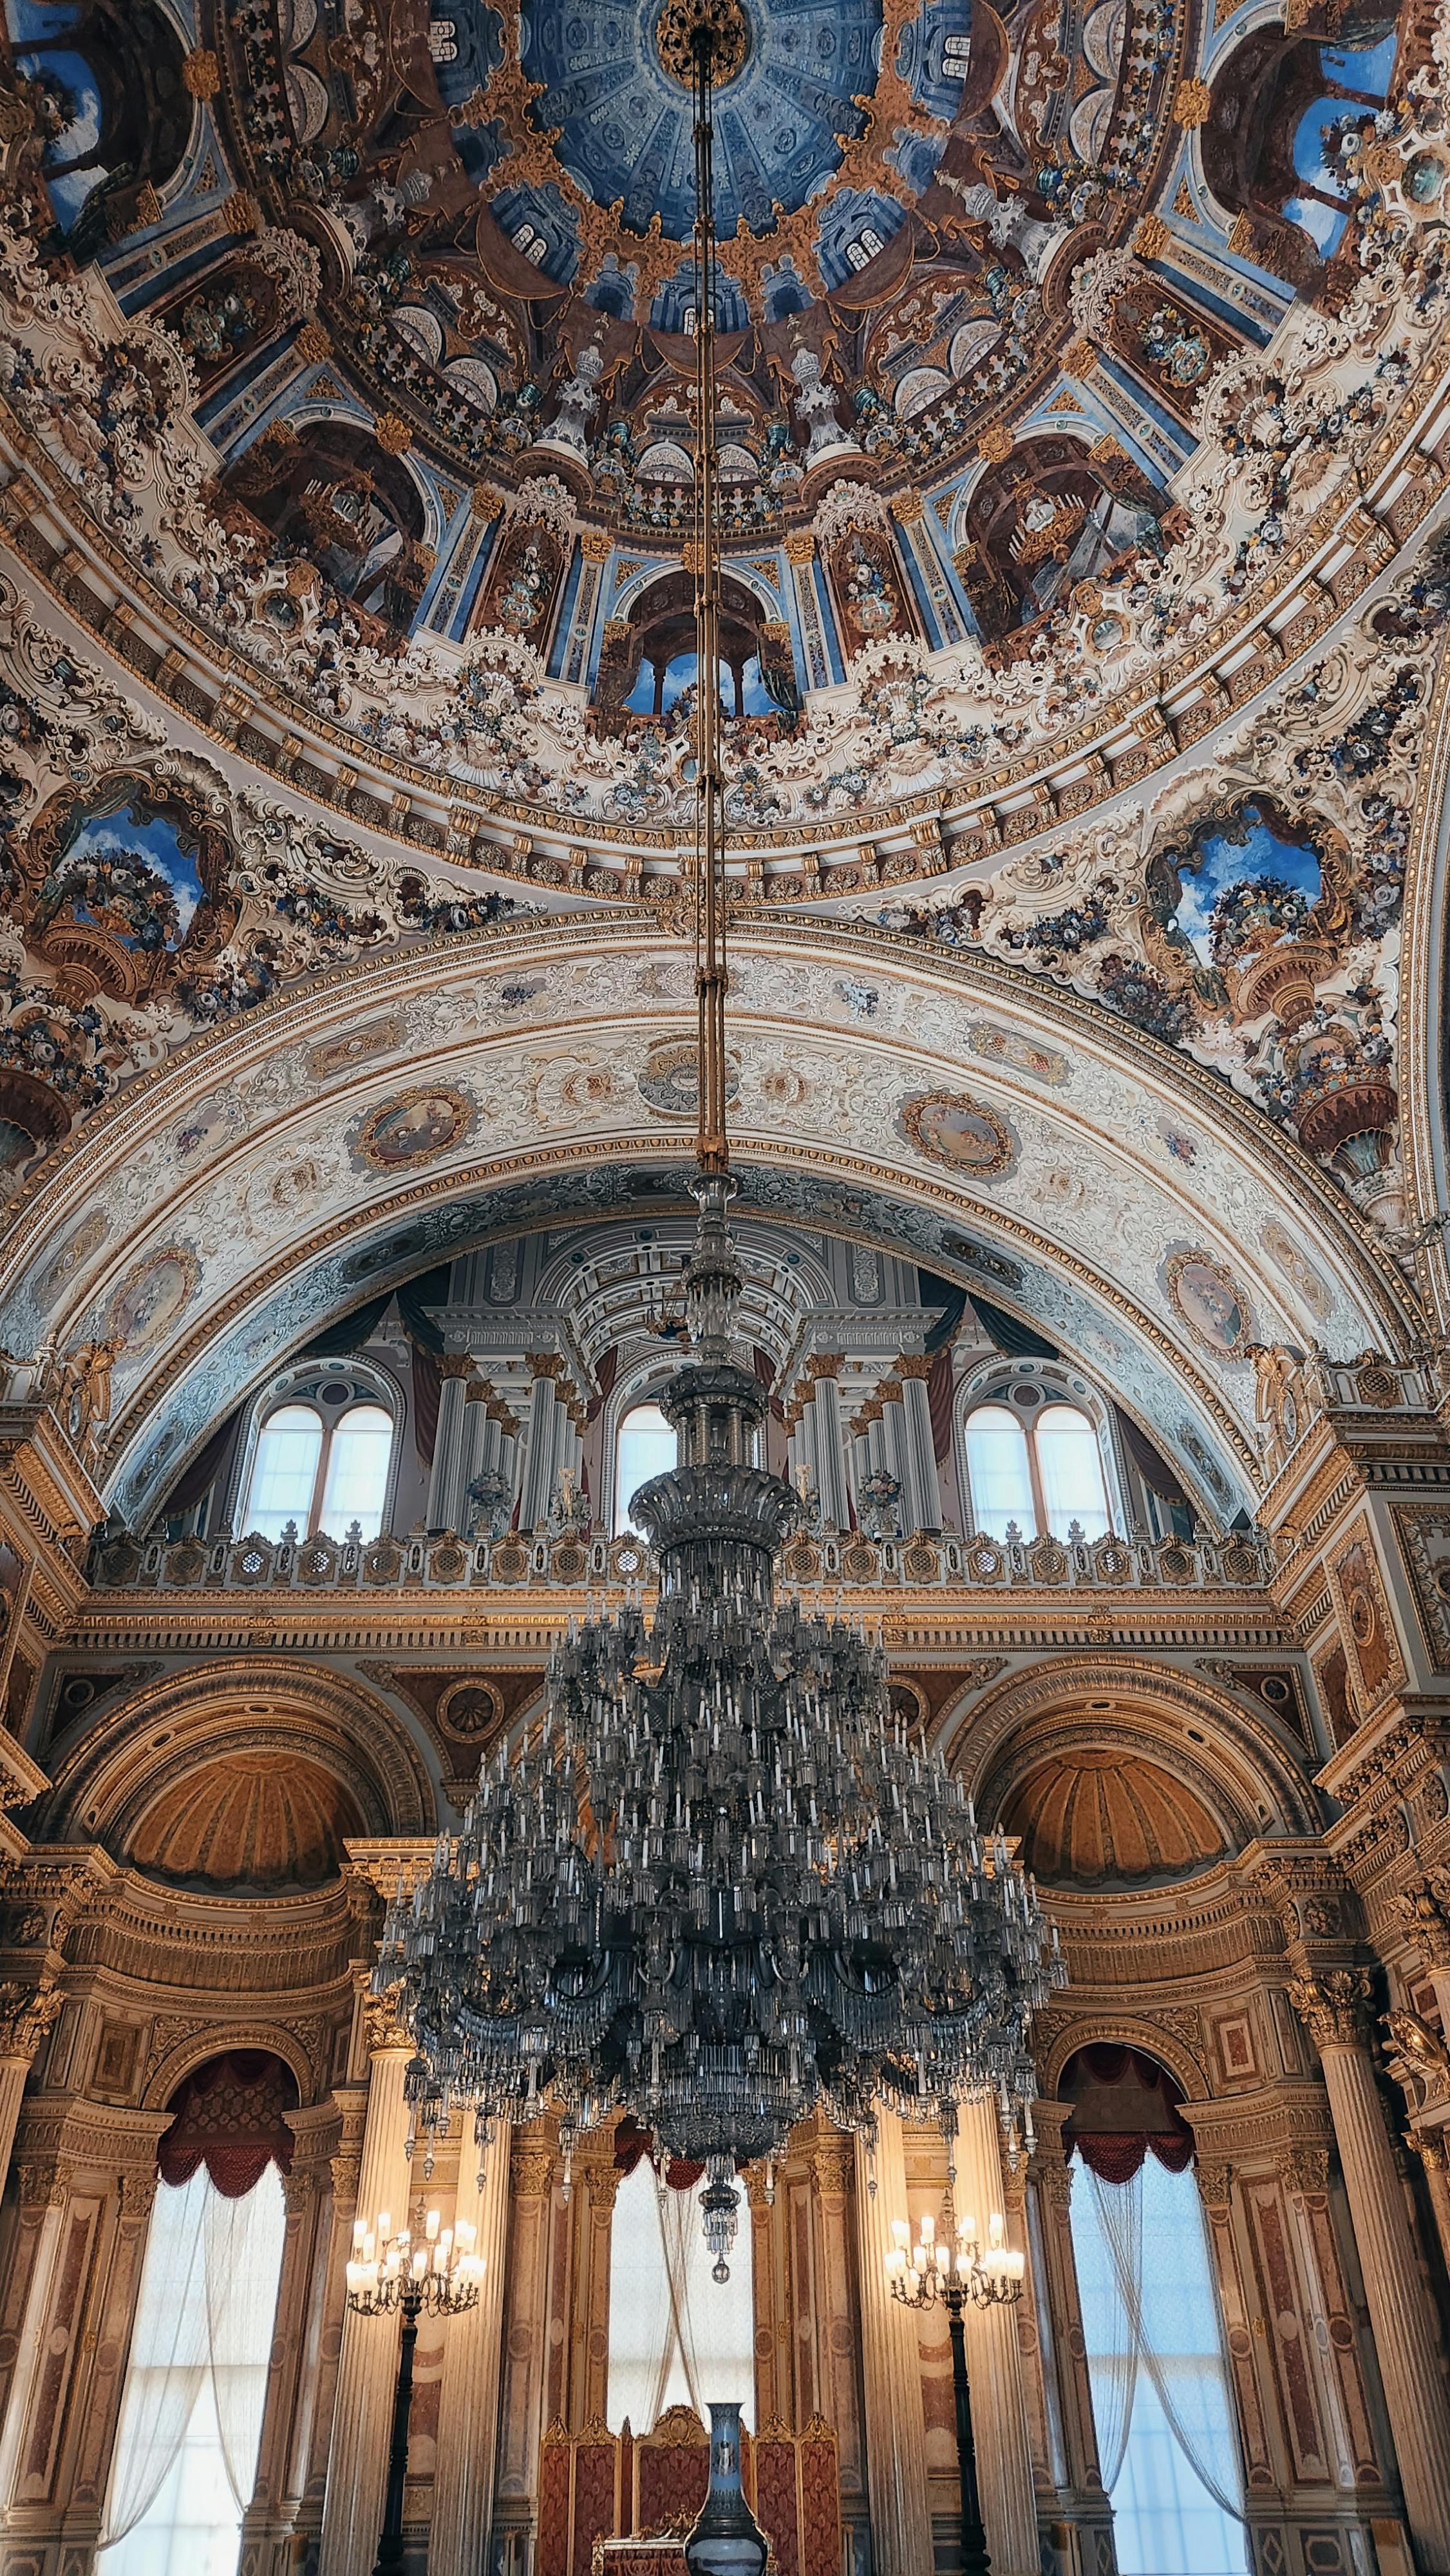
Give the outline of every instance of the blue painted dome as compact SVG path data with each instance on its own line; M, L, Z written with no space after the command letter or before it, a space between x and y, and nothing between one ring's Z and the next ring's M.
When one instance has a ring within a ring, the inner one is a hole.
M558 129L555 151L578 185L601 206L621 201L624 226L642 234L657 211L666 237L684 240L693 228L695 195L690 100L660 62L655 33L660 0L521 0L521 60L528 80L543 84L529 111L542 132ZM744 0L752 38L744 68L716 97L717 225L722 238L734 233L740 216L757 235L802 206L839 166L845 143L864 131L865 113L854 102L875 87L883 16L881 0Z

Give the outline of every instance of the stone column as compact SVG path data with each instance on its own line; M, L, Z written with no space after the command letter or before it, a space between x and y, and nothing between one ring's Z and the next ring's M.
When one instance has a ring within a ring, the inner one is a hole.
M919 2344L915 2314L891 2296L885 2259L894 2246L891 2220L909 2215L901 2123L895 2112L880 2109L874 2183L865 2146L858 2141L856 2157L862 2373L874 2576L934 2576ZM998 2576L1019 2576L1015 2563L998 2571ZM1036 2576L1035 2561L1026 2576Z
M318 2576L356 2576L371 2564L381 2524L398 2347L397 2319L361 2316L348 2309L343 2318ZM372 2227L386 2213L394 2233L408 2221L411 2194L403 2081L413 2046L399 2037L381 2005L369 2002L365 2007L371 2061L356 2210Z
M31 1987L0 1988L0 2190L7 2178L24 2088L36 2054L59 2013L63 1999L59 1988L44 1983Z
M942 1526L942 1507L927 1384L934 1363L929 1355L922 1353L900 1356L894 1367L900 1390L900 1447L902 1462L902 1527L907 1536L918 1530L938 1533Z
M1038 2576L1039 2546L1021 2351L1014 2307L968 2308L965 2335L982 2512L994 2576ZM980 2241L985 2241L990 2212L1007 2212L996 2101L991 2096L961 2106L958 2117L956 2208L975 2217Z
M1406 2510L1423 2576L1450 2576L1450 2415L1439 2338L1376 2085L1367 2033L1368 1978L1358 1969L1339 1969L1290 1983L1291 1998L1318 2048L1359 2255Z
M479 2155L472 2138L471 2119L465 2114L454 2219L470 2219L477 2229L476 2249L485 2265L477 2307L446 2325L429 2556L430 2576L477 2576L486 2565L498 2450L509 2189L509 2138L506 2130L489 2146L480 2189Z
M528 1354L527 1363L532 1375L529 1415L525 1436L518 1524L522 1530L542 1531L548 1522L561 1468L567 1463L572 1442L569 1416L557 1381L562 1377L563 1363L556 1354Z
M1060 2132L1067 2106L1041 2103L1035 2113L1041 2141L1032 2169L1029 2226L1035 2235L1033 2272L1052 2476L1059 2489L1058 2510L1093 2542L1079 2552L1083 2564L1097 2570L1112 2562L1111 2505L1103 2489L1070 2216L1074 2171L1063 2157Z
M1434 2130L1412 2130L1406 2133L1406 2145L1419 2157L1425 2176L1426 2186L1445 2263L1450 2271L1450 2133L1443 2128Z
M812 1449L822 1523L844 1531L850 1527L850 1504L839 1381L843 1354L815 1355L808 1364L813 1381L810 1410L813 1415Z
M337 2115L331 2103L286 2115L298 2142L291 2171L284 2178L286 2221L256 2477L242 2526L240 2576L273 2576L291 2563L293 2534L305 2484L306 2445L298 2439L319 2365L314 2313L319 2241L329 2235L325 2187L329 2178L326 2146L337 2127Z
M836 2431L842 2499L864 2495L866 2486L862 2441L858 2356L861 2346L859 2307L852 2296L849 2201L855 2161L853 2142L847 2134L822 2125L811 2155L815 2244L815 2329L819 2410ZM899 2212L886 2209L888 2238L890 2218Z
M545 2399L549 2353L550 2226L556 2166L553 2138L543 2123L534 2131L521 2133L512 2143L504 2343L504 2377L494 2524L512 2535L527 2535L532 2528L536 2503L539 2448L546 2422ZM502 2555L509 2565L519 2564L520 2544L506 2543Z
M427 1506L427 1525L433 1529L458 1531L464 1528L464 1491L466 1482L463 1453L466 1396L474 1365L468 1354L446 1353L438 1361L441 1380L439 1407Z

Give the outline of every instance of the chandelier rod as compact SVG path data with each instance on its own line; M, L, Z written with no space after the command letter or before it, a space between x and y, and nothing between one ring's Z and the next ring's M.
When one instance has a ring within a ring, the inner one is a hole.
M720 757L720 556L717 520L716 283L712 117L714 41L710 10L701 8L690 33L694 76L694 141L696 184L695 254L697 295L696 378L698 437L695 485L696 767L696 983L699 1016L696 1162L701 1175L722 1179L729 1171L726 1107L725 1003L728 985L724 917L725 818Z

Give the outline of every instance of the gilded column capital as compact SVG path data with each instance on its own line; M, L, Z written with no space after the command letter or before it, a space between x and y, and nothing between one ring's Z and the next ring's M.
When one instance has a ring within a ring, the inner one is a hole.
M510 2158L510 2174L513 2191L517 2197L546 2197L552 2188L556 2170L557 2159L552 2148L535 2144L522 2145L514 2142Z
M613 2211L622 2177L621 2169L611 2156L587 2166L586 2177L591 2211L601 2218Z
M1450 2141L1444 2128L1428 2130L1411 2128L1404 2133L1404 2142L1407 2148L1418 2157L1427 2175L1438 2174L1450 2174Z
M1031 2178L1042 2204L1057 2214L1065 2216L1070 2207L1073 2185L1073 2167L1059 2151L1034 2158L1031 2167Z
M1363 1969L1330 1969L1316 1976L1290 1979L1288 1987L1291 2002L1318 2049L1333 2047L1368 2049L1371 1978Z
M440 1377L445 1381L471 1378L474 1373L474 1362L471 1354L445 1352L439 1356L436 1363Z
M855 2173L855 2149L853 2139L845 2133L828 2132L818 2137L811 2150L811 2169L819 2193L845 2196L851 2188Z
M1330 2159L1328 2146L1314 2146L1298 2143L1283 2148L1276 2161L1278 2175L1285 2189L1293 2198L1304 2198L1323 2194L1328 2190Z
M393 1986L383 1995L369 1994L364 1997L362 2007L364 2034L369 2056L390 2052L412 2051L413 2040L398 2016L399 1989Z
M49 2155L19 2158L15 2166L18 2201L23 2208L63 2208L69 2199L73 2187L76 2168L75 2160L70 2157Z
M899 1380L929 1380L935 1365L934 1355L923 1352L900 1355L894 1361L894 1373Z
M0 2058L20 2058L30 2063L60 2012L64 1996L55 1984L25 1985L19 1981L0 1981Z
M1205 2207L1210 2210L1227 2209L1231 2202L1234 2173L1233 2165L1226 2159L1206 2159L1198 2158L1195 2168L1200 2195Z

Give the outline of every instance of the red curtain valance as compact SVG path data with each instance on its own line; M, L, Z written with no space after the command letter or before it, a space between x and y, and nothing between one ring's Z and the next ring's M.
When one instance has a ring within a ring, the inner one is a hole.
M1066 2157L1078 2150L1084 2162L1105 2181L1123 2185L1139 2171L1150 2149L1169 2172L1182 2172L1191 2163L1196 2148L1193 2133L1181 2111L1182 2093L1174 2078L1155 2061L1127 2046L1099 2042L1077 2051L1065 2071L1061 2091L1074 2101L1074 2113L1062 2130Z
M214 2187L225 2197L240 2198L254 2188L270 2161L284 2174L291 2170L295 2141L282 2113L297 2106L297 2087L289 2068L269 2051L223 2052L192 2072L167 2104L175 2116L158 2144L157 2161L160 2179L173 2186L185 2185L204 2162Z
M619 2123L615 2133L615 2165L625 2176L633 2171L642 2158L653 2155L654 2143L652 2132L639 2124L630 2116ZM693 2190L704 2174L704 2164L696 2161L671 2159L665 2167L665 2179L670 2188L685 2191Z

